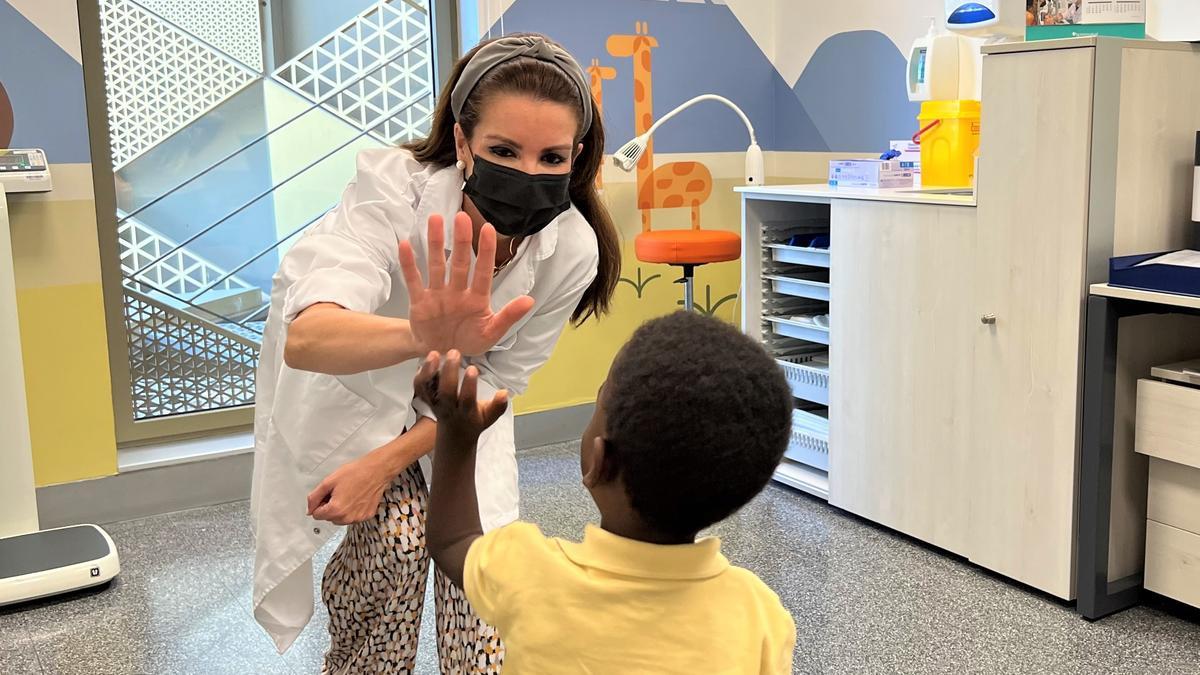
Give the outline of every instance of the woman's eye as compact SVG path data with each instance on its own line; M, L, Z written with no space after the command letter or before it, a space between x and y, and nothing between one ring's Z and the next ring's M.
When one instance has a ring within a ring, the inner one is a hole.
M491 153L498 157L505 158L513 158L515 155L510 148L503 146L494 146L489 149Z
M542 159L543 162L550 165L559 165L566 161L566 159L560 155L555 153L549 153L551 154L544 155Z

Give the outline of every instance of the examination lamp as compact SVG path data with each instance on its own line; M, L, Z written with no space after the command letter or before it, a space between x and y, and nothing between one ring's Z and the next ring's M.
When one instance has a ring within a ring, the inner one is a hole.
M746 185L761 185L764 181L764 161L762 151L756 140L755 132L750 121L741 109L731 101L721 96L712 94L704 94L688 100L656 121L646 132L623 145L613 156L614 164L626 172L632 171L644 153L651 137L660 126L683 110L701 101L710 100L721 102L736 112L745 124L750 136L750 145L746 151L745 180Z

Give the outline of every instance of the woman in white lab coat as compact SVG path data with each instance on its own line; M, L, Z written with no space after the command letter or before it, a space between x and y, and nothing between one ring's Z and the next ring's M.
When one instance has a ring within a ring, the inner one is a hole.
M324 672L412 672L429 562L424 546L425 477L436 424L431 412L413 404L412 378L426 350L454 346L474 356L484 398L501 388L520 395L532 374L548 359L565 324L605 313L620 271L617 233L594 188L604 149L603 131L584 71L562 48L538 35L520 35L481 44L455 66L438 102L429 137L400 149L367 150L358 155L356 176L337 205L286 254L275 278L258 374L252 516L256 537L253 614L283 652L313 615L312 555L343 525L351 526L323 573L321 594L329 610L331 645L324 662ZM498 672L504 650L494 631L479 621L456 587L436 573L439 654L443 672ZM511 411L481 437L477 469L482 524L491 530L518 518L517 470ZM442 217L463 211L455 253L466 257L473 239L483 261L490 238L485 221L497 229L491 305L478 284L466 287L464 259L451 260L451 281L412 305L398 265L398 246L408 242L436 290L444 273ZM413 334L418 312L462 315L463 338ZM471 340L487 325L493 334Z

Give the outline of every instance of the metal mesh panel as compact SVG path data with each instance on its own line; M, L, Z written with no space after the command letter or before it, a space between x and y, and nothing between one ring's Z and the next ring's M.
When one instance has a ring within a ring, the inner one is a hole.
M202 40L218 48L247 66L259 71L263 70L263 46L259 8L259 0L182 0L138 0L141 5L180 26Z
M100 9L113 169L119 169L152 147L224 101L259 77L255 72L170 24L132 0L101 0Z
M126 289L124 298L125 318L128 339L134 418L140 420L177 414L214 410L252 404L254 400L254 381L259 345L253 340Z
M280 67L273 76L298 93L386 143L393 144L427 135L434 102L431 31L428 5L425 0L381 0L311 48ZM341 91L342 87L365 74L370 74Z
M136 290L145 291L151 288L185 298L190 297L222 279L214 288L225 290L253 288L251 284L236 276L228 276L226 271L186 248L178 248L177 243L155 231L135 219L128 218L118 226L118 233L122 270L126 283ZM134 279L133 275L148 264L148 269Z

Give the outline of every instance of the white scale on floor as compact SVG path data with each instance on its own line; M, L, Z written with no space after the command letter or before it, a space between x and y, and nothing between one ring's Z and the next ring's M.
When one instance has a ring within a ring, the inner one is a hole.
M0 606L37 599L108 583L119 573L118 555L112 540L104 530L94 525L81 525L45 530L39 528L16 301L16 294L7 197L11 193L50 192L52 185L48 162L42 150L0 150L0 374L0 436L0 542Z

